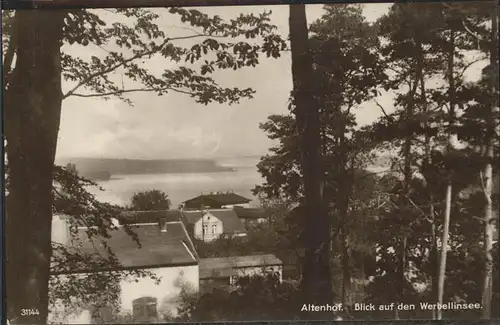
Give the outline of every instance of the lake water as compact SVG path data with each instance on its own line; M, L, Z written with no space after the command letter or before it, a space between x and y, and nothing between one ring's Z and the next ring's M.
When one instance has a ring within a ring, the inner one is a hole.
M154 189L164 191L168 196L172 203L172 208L176 208L182 202L204 193L219 191L232 191L247 198L252 199L251 205L257 205L258 203L251 191L255 186L261 184L263 180L256 167L260 158L234 158L232 159L221 159L216 162L221 166L233 167L236 171L230 172L162 174L130 175L112 175L112 180L97 182L105 191L99 191L96 189L90 189L101 202L106 202L121 205L128 205L134 193L142 191Z

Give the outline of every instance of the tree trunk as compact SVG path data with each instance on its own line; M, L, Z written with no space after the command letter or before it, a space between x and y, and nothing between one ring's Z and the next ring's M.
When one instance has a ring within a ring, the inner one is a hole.
M446 262L449 233L449 227L451 214L452 194L452 183L451 174L448 177L448 183L446 191L445 210L443 225L442 243L439 268L438 281L438 303L443 303L444 295L444 286L446 271ZM455 96L454 63L455 35L453 28L450 33L449 55L448 60L448 73L447 71L449 82L449 124L450 128L454 125L455 115ZM453 130L449 129L448 151L450 152L453 148ZM437 309L437 319L442 320L442 309Z
M429 185L427 179L433 175L424 175L426 180L426 185L428 194L429 206L429 220L431 223L431 230L430 257L429 255L431 271L430 270L431 278L431 288L430 292L432 300L436 302L438 282L438 261L436 220L435 211L433 190ZM430 130L429 129L430 125L429 120L430 116L428 116L430 110L427 101L424 74L423 72L420 76L421 99L424 110L426 116L424 125L425 133L424 139L425 155L424 159L425 159L426 168L432 166L431 146L432 138L429 134ZM434 308L432 311L432 319L437 319L437 313Z
M301 284L304 291L304 303L323 304L332 303L332 293L329 262L330 222L322 200L323 182L323 174L320 162L321 156L321 142L319 126L319 108L315 101L313 92L312 67L312 59L308 44L308 29L306 16L305 5L290 5L290 15L289 19L292 60L293 92L296 119L301 137L302 170L303 174L305 199L305 208L307 215L305 226L306 251L303 272L303 279ZM313 313L307 316L322 317L317 313Z
M11 323L38 324L46 324L48 312L48 287L51 251L52 197L52 178L62 101L60 52L64 12L58 11L18 10L16 14L16 65L10 77L9 87L5 90L5 113L8 163L10 174L9 194L6 217L6 273L8 317Z
M446 265L447 247L449 235L449 228L451 209L452 185L448 184L446 192L445 207L444 223L444 227L442 237L442 243L440 259L438 278L438 303L442 304L444 295L444 286L446 269ZM438 308L437 313L437 319L440 320L442 319L442 310Z
M342 297L341 301L344 308L350 305L351 283L350 253L349 236L347 230L343 229L341 233L342 247Z
M491 319L491 305L493 290L492 291L493 277L493 258L492 254L493 238L493 226L494 228L492 193L493 171L492 163L495 158L494 147L494 141L496 130L495 121L498 115L498 96L494 95L495 99L491 106L491 116L489 126L487 144L487 162L483 173L484 193L486 200L484 212L484 275L482 291L482 319ZM492 12L492 23L490 61L490 70L492 74L490 77L491 88L492 94L497 94L498 80L498 65L497 60L498 49L497 45L498 29L498 3L494 3L495 8Z

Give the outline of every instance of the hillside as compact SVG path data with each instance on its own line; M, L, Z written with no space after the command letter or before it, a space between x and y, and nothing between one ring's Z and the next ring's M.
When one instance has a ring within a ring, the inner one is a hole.
M206 159L165 159L151 160L129 159L99 158L68 158L66 159L61 159L56 163L63 165L70 163L74 164L79 173L83 176L99 176L100 180L104 176L108 176L107 179L112 175L150 174L181 173L206 173L215 172L234 171L229 167L219 166L215 161Z

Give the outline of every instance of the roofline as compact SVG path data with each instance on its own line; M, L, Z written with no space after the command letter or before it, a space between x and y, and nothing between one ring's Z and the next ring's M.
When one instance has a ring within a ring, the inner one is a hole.
M252 267L264 267L279 266L283 266L283 265L282 261L280 265L279 263L277 264L275 263L271 264L264 264L266 265L262 264L249 266L235 266L232 268L237 269Z
M196 256L193 258L197 261L199 260L199 256L197 251L196 250L195 246L183 222L181 221L183 231L190 244L193 249L193 253L189 248L190 247L186 247L191 254Z
M184 246L188 253L192 258L192 259L196 261L197 260L193 253L191 251L188 247L185 241L182 241L182 245Z
M268 264L264 265L262 264L256 265L240 266L236 266L228 265L228 268L237 269L252 267L264 267L279 266L283 266L283 263L279 264L280 263L274 263L272 264Z
M214 196L218 194L215 194L213 195L209 194L203 194L188 200L181 202L182 203L193 201L202 197L213 201L217 203L221 203L219 202L218 202L212 197L209 196ZM252 200L235 193L230 193L236 195L242 198L242 200L248 201L245 203L248 203L252 201ZM220 195L228 195L225 193L223 194L219 194ZM240 203L235 203L238 204L242 204ZM233 204L229 204L227 205L231 205Z
M55 275L84 274L104 272L115 271L137 270L140 269L154 269L168 267L178 267L191 266L195 266L199 264L197 260L191 262L177 263L166 263L150 265L135 266L127 267L105 268L99 269L95 269L83 271L76 271L50 272L50 275Z

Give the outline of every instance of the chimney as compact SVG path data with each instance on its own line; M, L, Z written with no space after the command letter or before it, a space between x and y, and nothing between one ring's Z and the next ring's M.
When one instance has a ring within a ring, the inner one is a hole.
M186 204L182 203L180 204L179 204L178 208L182 214L184 207L184 205Z
M162 233L167 232L167 219L162 217L159 220L159 228Z
M52 225L51 240L56 243L64 245L69 245L71 237L70 232L68 217L63 215L53 215L52 220Z

